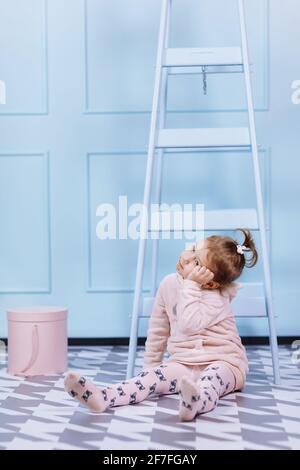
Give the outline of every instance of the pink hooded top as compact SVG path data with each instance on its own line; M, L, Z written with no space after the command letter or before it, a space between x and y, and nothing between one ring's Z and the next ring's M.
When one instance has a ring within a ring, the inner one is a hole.
M245 349L242 344L231 307L231 303L241 285L233 283L222 291L203 289L199 283L191 280L184 279L177 271L164 277L157 291L149 323L144 359L144 367L155 367L161 363L166 349L170 355L166 362L177 362L189 365L207 365L215 361L223 361L233 371L236 381L235 391L243 388L248 370L248 363Z

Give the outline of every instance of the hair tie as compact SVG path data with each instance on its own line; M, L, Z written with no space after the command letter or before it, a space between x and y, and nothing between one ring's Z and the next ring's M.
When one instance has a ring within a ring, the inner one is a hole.
M250 248L245 247L247 246L241 245L238 244L237 247L237 252L242 255L244 255L244 252L247 251L251 251Z

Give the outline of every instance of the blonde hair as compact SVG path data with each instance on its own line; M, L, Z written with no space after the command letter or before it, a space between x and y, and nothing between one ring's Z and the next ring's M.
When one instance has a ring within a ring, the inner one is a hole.
M238 253L237 248L238 242L233 238L225 236L210 236L205 239L207 251L207 266L214 274L214 280L220 284L220 288L228 286L240 276L245 266L248 268L254 267L258 259L258 255L254 241L251 234L250 230L240 228L235 231L241 231L244 236L244 240L242 244L249 250L244 254Z

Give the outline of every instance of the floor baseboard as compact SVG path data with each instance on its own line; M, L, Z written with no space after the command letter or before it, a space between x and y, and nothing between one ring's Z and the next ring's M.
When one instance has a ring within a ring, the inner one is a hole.
M129 338L68 338L69 345L74 346L79 345L77 346L85 345L89 346L114 345L129 345ZM247 337L249 336L241 338L244 345L269 345L269 337L265 336L261 337ZM291 345L298 337L286 336L279 336L278 339L278 344L283 345ZM138 346L145 346L146 337L142 337L138 339Z
M68 338L68 346L111 346L120 345L129 346L129 338L125 337L120 338ZM246 336L241 338L244 345L269 345L269 337L265 336L256 336L250 337ZM278 339L278 345L290 345L297 339L299 340L300 336L279 336ZM145 344L146 338L141 336L138 340L138 346L144 346ZM7 338L0 338L0 340L7 344Z

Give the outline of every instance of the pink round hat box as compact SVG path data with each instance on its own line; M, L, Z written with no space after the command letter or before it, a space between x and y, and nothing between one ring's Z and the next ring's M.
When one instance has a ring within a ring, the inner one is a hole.
M8 373L15 375L26 376L59 374L65 372L67 368L67 309L60 307L34 306L35 307L18 308L7 310L8 326Z

